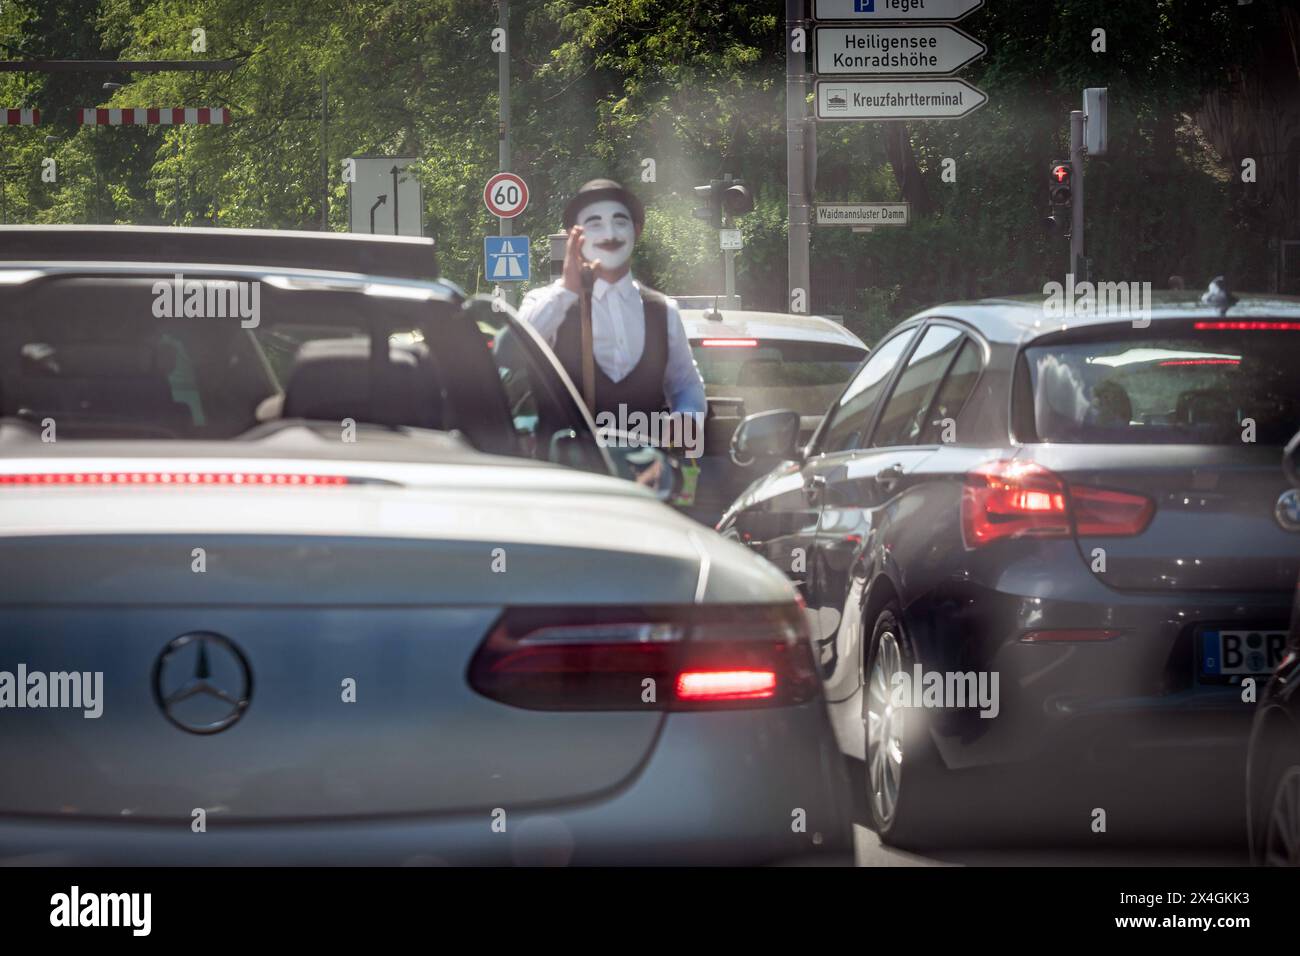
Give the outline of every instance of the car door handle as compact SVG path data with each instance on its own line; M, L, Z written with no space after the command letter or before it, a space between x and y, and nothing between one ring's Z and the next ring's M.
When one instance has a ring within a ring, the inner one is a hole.
M902 478L904 473L902 464L896 463L880 470L875 476L877 481L882 483L889 484L896 482Z

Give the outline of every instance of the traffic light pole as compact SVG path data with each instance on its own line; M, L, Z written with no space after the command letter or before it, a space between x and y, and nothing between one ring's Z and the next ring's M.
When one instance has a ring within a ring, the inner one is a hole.
M807 185L810 180L807 127L811 121L807 115L808 78L806 71L806 40L799 52L794 49L794 30L801 29L807 34L806 0L786 0L787 83L786 87L788 215L788 267L789 285L787 307L794 311L809 312L810 268L810 210Z
M1072 188L1069 272L1080 282L1089 280L1087 264L1084 251L1084 123L1085 115L1083 111L1073 111L1070 115L1070 160L1072 167Z
M724 250L724 287L726 304L728 308L735 308L735 250Z

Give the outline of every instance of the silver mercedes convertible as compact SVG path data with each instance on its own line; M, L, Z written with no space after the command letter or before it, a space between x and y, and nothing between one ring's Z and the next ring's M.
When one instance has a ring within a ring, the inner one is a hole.
M0 230L0 765L0 862L26 864L540 864L759 863L844 853L850 837L847 786L809 649L804 613L785 577L761 559L668 508L674 467L662 450L599 440L570 383L543 344L507 308L439 281L429 240L221 230L11 226Z

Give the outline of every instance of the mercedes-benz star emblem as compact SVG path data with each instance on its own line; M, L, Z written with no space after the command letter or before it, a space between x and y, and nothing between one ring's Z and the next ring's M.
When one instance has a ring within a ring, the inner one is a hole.
M1300 492L1295 489L1287 489L1279 498L1275 507L1275 517L1280 526L1289 531L1300 531Z
M234 643L221 635L209 632L191 632L175 638L163 649L154 666L152 682L155 701L169 721L181 729L194 734L214 734L226 729L238 721L248 708L252 694L252 673L246 657Z

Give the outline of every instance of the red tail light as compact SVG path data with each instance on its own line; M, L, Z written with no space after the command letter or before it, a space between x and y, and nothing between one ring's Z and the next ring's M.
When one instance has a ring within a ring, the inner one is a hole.
M684 671L678 675L676 686L676 699L684 701L712 701L768 699L775 695L778 679L775 670L751 670L698 670Z
M337 475L230 472L69 472L0 474L0 485L112 485L159 486L294 486L309 487L347 485L351 482L347 476Z
M1070 486L1055 473L1032 461L1000 460L984 464L967 473L962 499L962 525L965 544L971 549L1005 538L1038 537L1063 538L1076 533L1085 536L1125 536L1139 534L1145 529L1154 511L1154 502L1143 496L1080 485Z
M1033 462L997 461L981 465L967 474L962 499L962 524L965 543L968 548L978 547L1001 538L1036 537L1067 537L1070 533L1065 483L1051 472Z
M1118 491L1098 489L1075 484L1069 487L1070 502L1073 508L1076 531L1079 536L1134 536L1144 531L1154 512L1154 503L1146 497Z
M1243 321L1227 320L1225 321L1199 321L1194 324L1194 330L1245 331L1300 331L1300 322L1288 321Z
M805 615L793 604L781 606L758 606L599 608L514 608L507 610L470 663L469 682L476 691L490 698L519 707L543 710L695 710L790 705L815 698L819 685L810 651Z

